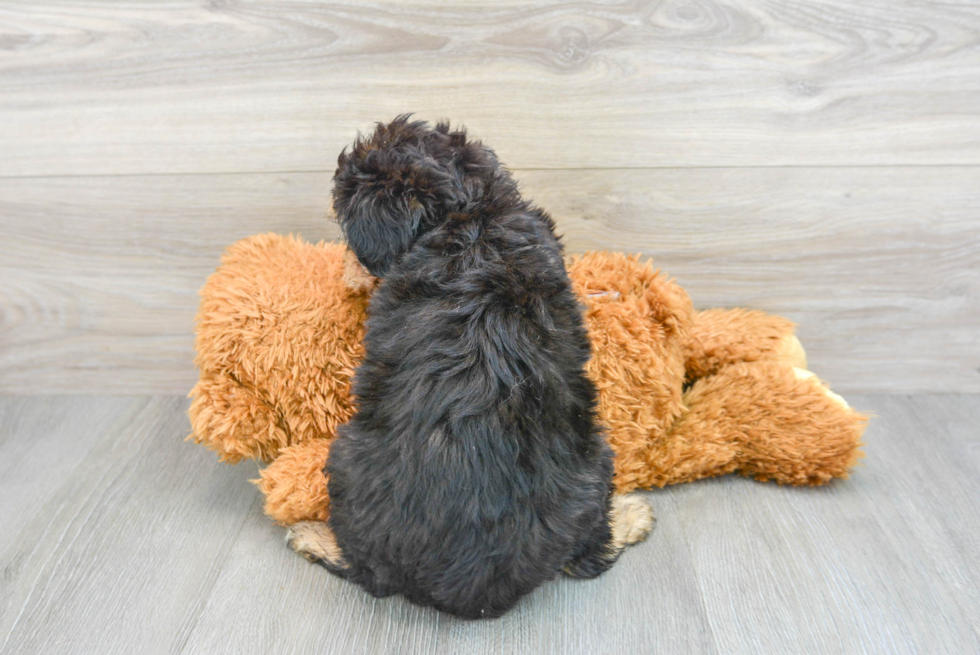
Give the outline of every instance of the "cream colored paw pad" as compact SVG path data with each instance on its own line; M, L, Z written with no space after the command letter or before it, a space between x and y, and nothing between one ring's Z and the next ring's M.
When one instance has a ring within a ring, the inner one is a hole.
M316 521L301 521L287 528L287 542L291 548L311 561L322 561L336 568L346 568L347 564L332 532L326 522Z
M611 510L611 520L614 549L619 550L628 545L634 544L645 539L651 531L655 521L652 508L646 500L637 494L613 495Z
M798 380L812 380L826 396L838 404L846 410L850 410L851 408L844 398L830 390L827 386L822 383L812 371L794 367L794 372Z

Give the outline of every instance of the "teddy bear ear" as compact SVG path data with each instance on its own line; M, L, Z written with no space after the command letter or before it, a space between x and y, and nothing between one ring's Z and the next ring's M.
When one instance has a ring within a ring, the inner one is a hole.
M369 273L367 269L359 262L356 256L350 249L344 251L343 266L343 282L348 289L356 293L372 291L377 285L379 279Z

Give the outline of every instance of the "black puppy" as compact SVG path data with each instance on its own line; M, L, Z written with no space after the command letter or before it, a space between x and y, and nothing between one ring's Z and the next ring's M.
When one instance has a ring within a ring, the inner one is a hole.
M338 431L325 469L331 505L329 523L302 522L290 529L293 548L379 597L399 592L412 601L467 618L499 617L522 596L562 571L576 577L594 577L612 566L625 544L641 540L653 524L649 506L637 496L612 499L613 456L595 419L596 391L583 371L590 354L590 343L563 262L563 251L550 216L521 199L515 182L490 149L441 123L434 127L401 116L341 154L334 182L334 205L346 242L366 270L383 280L372 298L365 340L365 358L355 375L356 416Z

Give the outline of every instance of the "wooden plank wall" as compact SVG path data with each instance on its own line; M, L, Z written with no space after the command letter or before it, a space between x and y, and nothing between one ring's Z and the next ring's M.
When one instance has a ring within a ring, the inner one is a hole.
M814 370L841 391L980 391L980 3L813 0L696 0L560 2L185 2L40 0L32 3L0 2L0 393L185 393L195 381L191 334L198 290L228 243L257 231L295 232L314 240L336 238L336 228L325 219L335 155L356 133L406 110L428 119L449 117L492 145L521 180L526 192L554 214L572 252L597 248L643 252L676 277L701 307L744 305L797 319Z

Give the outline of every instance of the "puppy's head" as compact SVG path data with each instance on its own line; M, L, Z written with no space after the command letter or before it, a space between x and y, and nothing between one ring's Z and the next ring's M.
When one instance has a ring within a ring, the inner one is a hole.
M451 131L447 122L432 127L423 121L410 121L406 114L387 124L378 124L373 134L358 137L350 149L341 153L334 179L333 200L337 218L348 246L363 266L374 276L383 277L388 270L412 245L419 236L444 223L452 214L466 211L466 206L482 194L483 186L498 166L494 154L477 142L467 142L464 130Z

